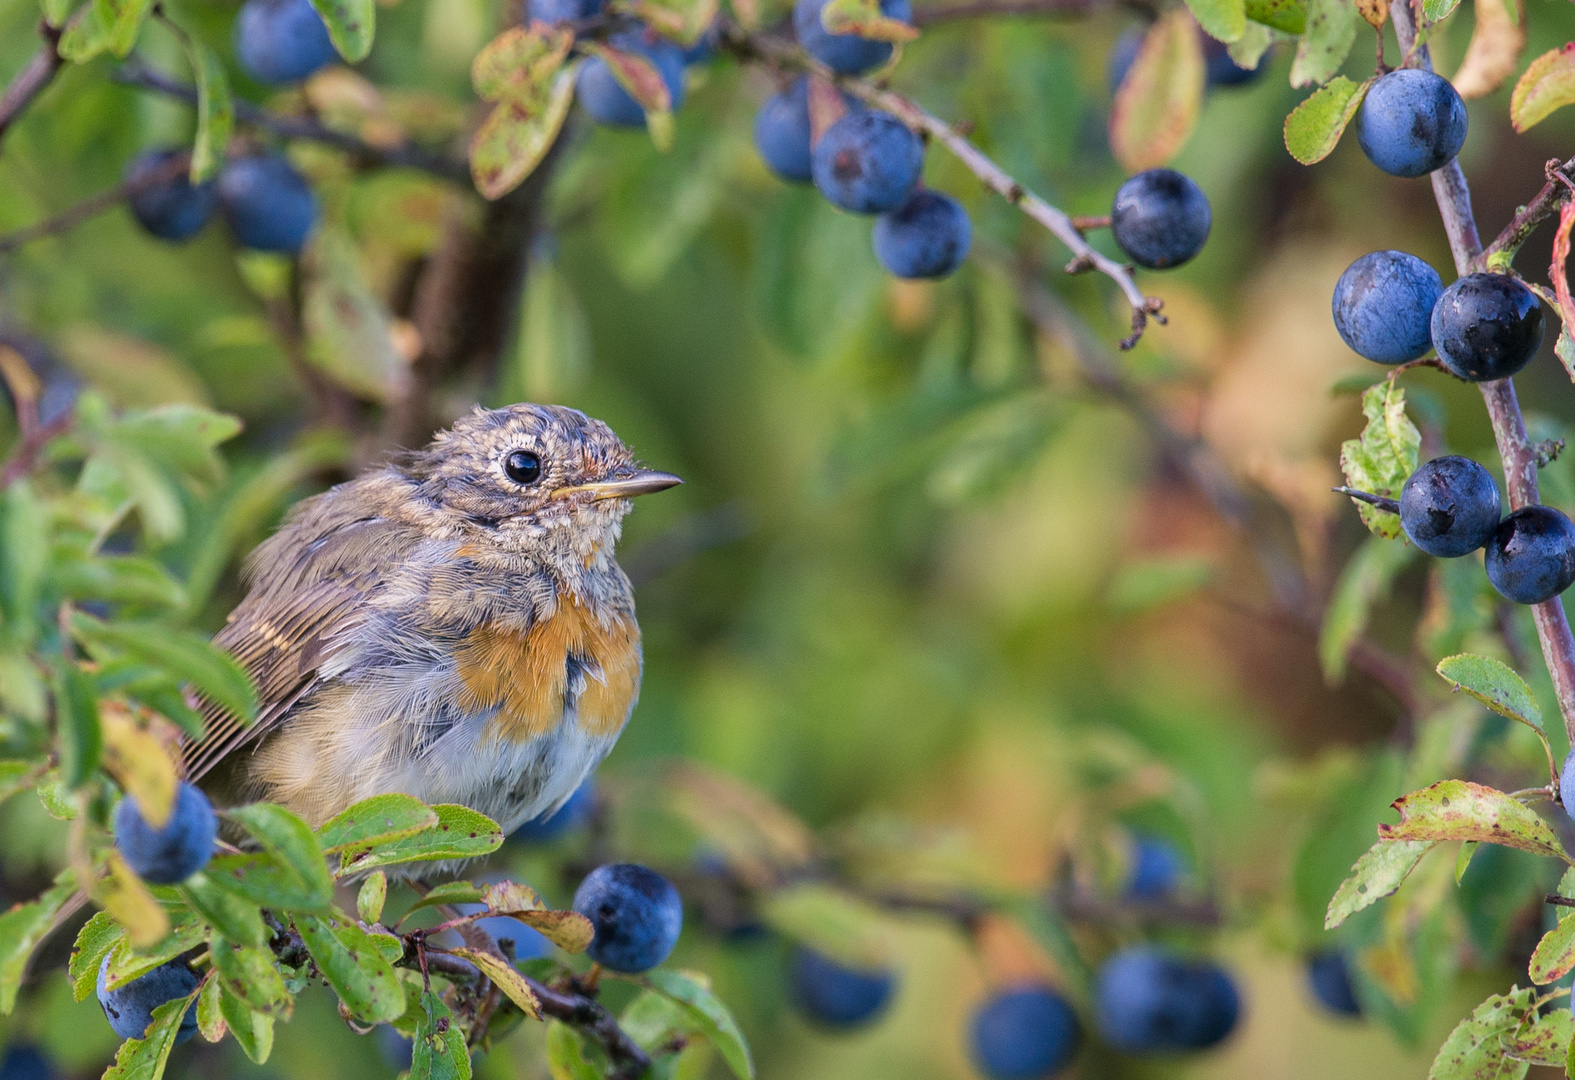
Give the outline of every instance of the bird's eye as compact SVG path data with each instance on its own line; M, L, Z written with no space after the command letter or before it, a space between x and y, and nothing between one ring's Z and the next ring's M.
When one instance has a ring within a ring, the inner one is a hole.
M511 480L522 485L528 485L534 483L541 477L542 471L541 459L536 453L523 450L515 450L508 454L504 462L504 471Z

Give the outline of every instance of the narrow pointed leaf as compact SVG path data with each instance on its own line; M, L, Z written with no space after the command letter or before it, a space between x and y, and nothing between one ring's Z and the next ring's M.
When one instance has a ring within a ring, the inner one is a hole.
M118 1050L114 1063L103 1075L102 1080L158 1080L162 1077L185 1014L193 1006L201 987L185 997L171 1000L160 1005L152 1011L152 1019L143 1038L127 1040Z
M402 983L378 948L358 926L337 916L323 919L308 915L296 915L294 922L313 959L351 1014L368 1022L388 1022L398 1018L406 1009Z
M100 911L94 914L78 933L68 963L68 977L72 985L74 999L81 1002L93 993L97 975L104 958L124 938L124 931L107 912Z
M274 1016L251 1009L246 1003L225 989L221 988L219 1002L220 1011L225 1023L248 1058L259 1065L265 1063L270 1056L273 1040Z
M75 892L75 877L66 873L47 891L36 900L14 906L0 915L0 1015L9 1015L14 1008L21 979L33 948L49 929L56 914Z
M1463 691L1500 715L1519 721L1542 733L1543 727L1540 709L1529 686L1513 669L1493 658L1471 654L1461 654L1445 658L1437 665L1437 671L1457 691Z
M383 844L352 860L348 851L341 853L341 873L350 872L360 873L375 868L409 862L448 859L468 859L491 853L501 845L503 837L500 827L488 817L466 807L452 804L432 806L439 819L437 824L414 834Z
M258 904L220 886L209 875L213 870L211 861L207 869L194 875L178 886L179 893L204 920L219 933L231 941L245 945L260 946L266 945L270 935L262 920Z
M684 1007L693 1021L715 1048L739 1080L754 1080L754 1066L747 1044L730 1011L711 991L704 976L693 972L656 970L646 974L645 984Z

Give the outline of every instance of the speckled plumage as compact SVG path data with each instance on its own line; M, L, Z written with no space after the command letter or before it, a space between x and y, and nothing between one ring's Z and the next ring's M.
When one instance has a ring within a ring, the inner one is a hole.
M267 798L318 824L360 798L402 791L430 803L461 802L493 817L506 830L562 804L612 747L633 709L642 670L631 585L613 557L630 495L677 484L677 477L643 471L607 425L566 408L524 404L470 414L428 446L302 503L248 562L249 593L214 640L252 671L263 704L258 723L248 729L209 704L207 737L185 748L186 771L223 799ZM539 454L542 477L527 486L509 479L503 461L516 449Z

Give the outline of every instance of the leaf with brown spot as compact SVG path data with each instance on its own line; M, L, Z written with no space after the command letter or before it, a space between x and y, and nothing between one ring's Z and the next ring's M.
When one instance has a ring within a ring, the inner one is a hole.
M1504 792L1464 780L1445 780L1397 799L1393 805L1402 818L1398 824L1379 824L1378 829L1381 839L1423 841L1463 840L1493 843L1570 861L1549 825L1533 810Z
M1395 892L1425 854L1436 845L1426 841L1387 841L1381 840L1361 856L1353 866L1351 874L1341 885L1329 903L1325 918L1324 929L1334 929L1352 914Z
M371 49L375 32L375 0L312 0L312 5L323 20L336 51L348 62L356 63L366 58Z
M1512 124L1517 132L1524 132L1557 110L1575 101L1575 42L1571 42L1539 56L1531 62L1516 84L1511 96L1510 113Z
M530 28L514 27L506 30L481 50L472 63L472 83L479 97L488 101L538 96L546 90L552 77L563 65L573 41L573 32L567 27L534 23Z
M470 150L470 168L478 191L487 199L496 199L513 190L535 170L551 147L568 114L574 93L574 68L564 68L555 76L550 92L539 100L508 99L496 105L473 139Z
M1385 0L1356 0L1358 12L1366 22L1376 30L1381 30L1387 21L1389 8Z
M452 953L471 962L531 1019L541 1019L540 1001L523 976L501 957L473 948L454 948Z
M1200 32L1189 12L1179 7L1151 25L1114 99L1110 121L1110 143L1114 156L1128 171L1136 172L1167 164L1187 142L1196 124L1203 100L1205 71Z

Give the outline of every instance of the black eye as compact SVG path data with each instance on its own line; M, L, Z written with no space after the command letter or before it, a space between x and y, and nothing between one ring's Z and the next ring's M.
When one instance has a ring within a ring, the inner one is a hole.
M508 454L504 462L504 471L511 480L522 485L528 485L537 481L542 473L541 458L533 452L522 450L515 450Z

